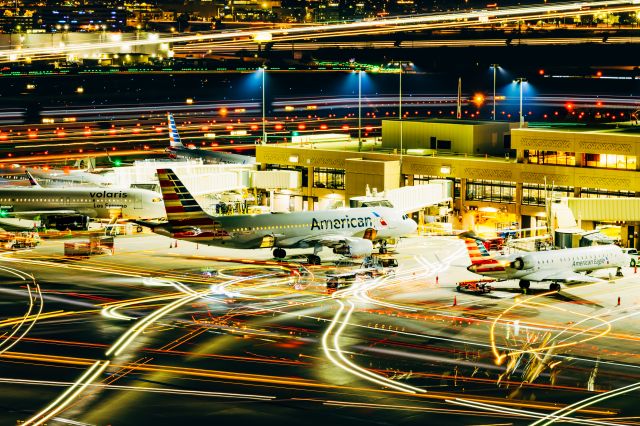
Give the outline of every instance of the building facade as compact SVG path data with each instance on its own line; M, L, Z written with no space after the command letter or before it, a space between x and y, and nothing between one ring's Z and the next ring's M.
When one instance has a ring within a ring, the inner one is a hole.
M297 196L303 197L310 208L327 197L345 199L365 194L367 186L381 191L407 185L419 185L435 179L450 179L454 186L454 206L459 227L467 227L484 220L483 216L500 215L496 222L515 223L524 228L546 225L545 203L548 197L608 198L640 196L640 176L638 172L640 151L640 134L633 131L573 131L523 128L511 130L511 146L516 156L504 157L480 156L437 152L430 155L402 155L391 152L343 150L301 147L289 145L274 146L270 145L257 147L257 160L267 169L290 168L300 171L306 176ZM629 236L639 233L636 224L630 224ZM582 223L587 230L592 224Z

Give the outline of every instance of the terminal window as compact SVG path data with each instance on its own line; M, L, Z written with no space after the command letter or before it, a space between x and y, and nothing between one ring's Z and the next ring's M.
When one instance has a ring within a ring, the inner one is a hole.
M566 165L575 166L575 153L571 152L552 151L525 150L525 157L529 163L559 165Z
M580 192L580 198L607 198L630 197L634 197L635 193L633 191L619 190L613 190L594 188L582 188Z
M622 169L636 170L636 156L630 156L610 154L583 154L583 164L587 167Z
M574 188L570 186L557 186L540 184L525 183L523 184L522 205L530 205L545 206L547 196L555 198L562 197L571 197L574 193Z
M461 191L461 180L458 178L444 178L439 176L427 175L414 175L414 185L424 185L429 184L431 180L439 180L446 179L451 180L454 184L454 199L459 199ZM406 179L405 181L405 186L409 184Z
M469 179L467 182L466 193L466 199L470 201L486 201L502 203L515 203L515 183L506 181L478 180Z
M266 170L286 170L297 171L301 173L301 183L302 187L308 187L308 168L301 166L292 166L273 164L266 164Z
M345 170L340 169L324 168L315 168L313 173L314 181L314 188L342 189L341 190L345 189Z

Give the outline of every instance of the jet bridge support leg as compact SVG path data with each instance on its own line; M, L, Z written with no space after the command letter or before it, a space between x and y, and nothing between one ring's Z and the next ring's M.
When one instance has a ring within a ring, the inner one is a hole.
M118 232L116 225L118 220L117 216L111 219L107 226L105 230L105 234L113 236L117 235L117 230Z

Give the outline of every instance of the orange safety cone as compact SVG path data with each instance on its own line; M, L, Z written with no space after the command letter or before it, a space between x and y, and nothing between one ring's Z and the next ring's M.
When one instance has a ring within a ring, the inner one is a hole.
M637 274L637 265L634 265L634 274Z
M621 304L621 298L622 297L618 296L617 306L620 306Z
M436 285L439 285L439 278L436 274L435 281Z
M457 296L454 296L453 306L457 306Z
M175 248L179 247L178 246L178 240L176 240L175 243Z

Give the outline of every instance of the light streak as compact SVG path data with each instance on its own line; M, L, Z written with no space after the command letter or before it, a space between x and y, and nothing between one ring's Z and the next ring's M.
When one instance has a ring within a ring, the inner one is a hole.
M111 347L105 354L107 356L118 356L145 330L156 320L169 313L186 304L196 300L208 293L208 290L194 294L196 295L190 294L179 299L155 311L151 314L138 321L121 336Z
M383 31L390 32L407 30L407 26L418 26L425 28L436 26L469 26L478 24L483 19L482 24L516 21L538 17L547 18L554 16L597 13L597 7L608 11L619 10L635 10L638 6L621 6L633 4L624 0L613 0L609 2L603 1L588 2L591 9L583 11L584 2L562 3L506 8L498 10L488 10L440 14L421 15L409 17L399 17L358 21L347 23L316 25L288 28L269 29L262 31L272 37L282 35L290 36L317 37L328 32L341 33L361 31ZM35 58L41 55L61 55L89 49L106 49L121 48L123 44L122 40L97 43L68 44L60 47L41 47L0 50L0 55L11 59L19 53L21 57ZM256 34L256 30L242 30L230 32L203 34L133 40L125 41L130 47L166 43L200 42L204 40L232 40L240 38L251 38Z
M276 398L275 396L236 393L218 392L196 390L192 390L165 388L155 388L135 386L116 385L100 383L92 383L86 386L92 388L108 389L132 391L148 393L169 394L177 395L210 397L221 398L244 399L257 400L272 400ZM4 378L0 378L0 383L58 387L69 386L73 385L73 382L35 380Z
M494 412L532 418L541 418L546 415L527 410L522 410L498 406L467 399L456 398L455 400L446 400L446 402L457 405L470 406L484 410ZM614 423L604 422L585 419L580 419L566 418L562 421L579 424L599 425L608 426L617 426L620 424ZM549 416L555 417L551 413ZM537 423L532 423L532 426Z
M345 308L344 303L340 300L335 299L339 305L339 309L322 337L322 342L323 350L328 359L335 365L344 370L354 375L366 380L397 391L413 394L426 392L422 389L396 382L387 378L364 369L354 364L345 357L340 347L339 342L340 336L348 324L349 319L355 307L353 303L349 301L350 308L343 318L340 318ZM339 322L341 324L333 335L332 343L334 347L330 348L328 343L329 337ZM334 357L332 351L337 354L339 360Z
M13 320L4 321L0 323L0 327L10 324L15 326L13 330L8 336L3 335L4 340L0 344L0 354L2 354L10 349L18 343L32 328L42 314L44 303L39 285L33 276L17 269L6 267L0 267L0 269L13 275L26 282L26 286L28 294L28 306L27 310L21 319L17 323ZM35 303L38 303L38 310L33 316L32 313ZM32 294L32 285L36 294L38 299ZM27 321L31 322L24 329L23 327ZM16 337L15 337L21 330L21 333Z
M87 369L79 379L56 399L45 408L21 424L25 426L38 426L42 425L61 411L67 406L92 382L108 367L110 361L97 361L88 369Z

